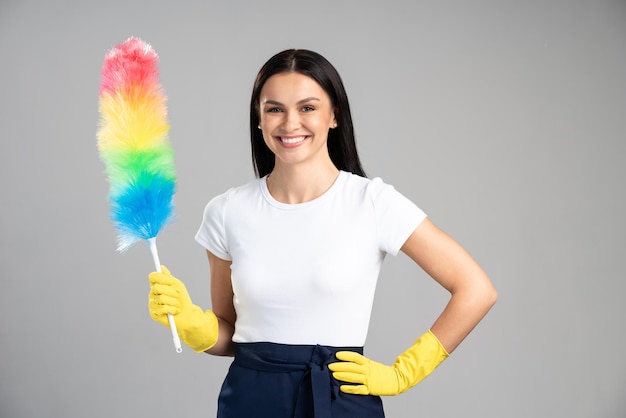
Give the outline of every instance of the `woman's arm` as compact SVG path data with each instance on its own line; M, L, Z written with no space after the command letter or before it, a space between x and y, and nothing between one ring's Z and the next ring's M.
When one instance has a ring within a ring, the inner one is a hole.
M210 349L206 351L207 353L221 356L234 356L234 344L231 339L234 333L234 326L236 318L236 314L233 303L233 293L231 279L231 262L220 258L207 251L210 269L212 310L218 319L219 331L217 343Z
M497 294L486 274L472 258L459 244L433 224L429 219L425 219L415 230L404 244L402 250L440 284L451 293L450 301L430 329L416 340L413 345L398 356L392 366L381 364L352 351L340 351L335 354L339 361L328 365L337 380L349 383L341 386L341 392L365 395L396 395L405 391L417 384L435 370L462 341L480 321L496 301Z
M457 242L436 226L427 217L416 229L400 249L413 260L428 274L442 286L451 293L451 297L446 307L431 327L431 331L439 340L448 353L454 351L457 347L480 321L494 304L497 299L497 293L487 275L477 263Z

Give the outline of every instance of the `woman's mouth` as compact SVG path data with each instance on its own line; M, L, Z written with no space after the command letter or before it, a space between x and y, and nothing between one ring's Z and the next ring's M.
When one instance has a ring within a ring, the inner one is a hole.
M295 145L300 143L304 141L307 137L308 136L297 136L295 137L279 137L280 142L287 145Z

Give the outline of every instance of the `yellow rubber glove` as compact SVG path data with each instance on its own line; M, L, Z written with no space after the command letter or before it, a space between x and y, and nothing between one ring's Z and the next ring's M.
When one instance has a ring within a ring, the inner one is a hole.
M193 304L183 282L173 277L166 267L162 265L162 272L154 272L149 275L150 286L149 301L150 316L156 321L169 328L168 313L173 315L179 337L186 344L197 352L202 352L211 348L216 344L218 336L218 319L211 310L204 311L199 307Z
M424 334L408 349L399 356L391 367L371 360L358 353L349 351L340 351L336 353L336 358L342 361L329 364L329 368L333 373L333 378L352 384L340 386L341 391L349 394L370 395L397 395L407 390L421 381L449 356L435 335L430 330Z

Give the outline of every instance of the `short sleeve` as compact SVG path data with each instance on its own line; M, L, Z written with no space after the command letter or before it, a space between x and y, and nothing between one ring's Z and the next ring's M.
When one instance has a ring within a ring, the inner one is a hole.
M385 252L395 256L406 241L413 232L427 216L418 206L399 192L392 186L383 182L380 178L373 178L369 185L369 193L373 203L376 218L377 230L377 236L379 241L380 249Z
M201 245L219 258L230 261L232 260L230 253L226 235L225 222L225 212L228 199L228 192L214 198L205 206L202 223L195 236L195 240Z

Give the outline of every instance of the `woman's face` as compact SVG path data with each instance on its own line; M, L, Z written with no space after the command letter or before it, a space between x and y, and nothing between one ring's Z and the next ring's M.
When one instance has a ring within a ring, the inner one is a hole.
M298 72L276 74L268 79L261 90L259 102L259 119L265 143L276 156L276 168L282 164L294 164L320 161L325 163L330 161L327 145L328 131L336 126L336 121L333 106L329 97L317 82L311 78Z

